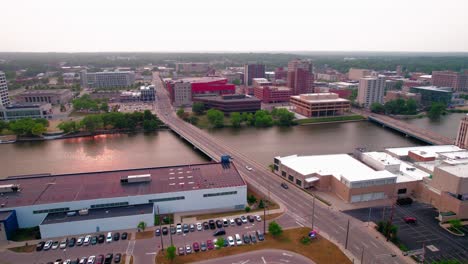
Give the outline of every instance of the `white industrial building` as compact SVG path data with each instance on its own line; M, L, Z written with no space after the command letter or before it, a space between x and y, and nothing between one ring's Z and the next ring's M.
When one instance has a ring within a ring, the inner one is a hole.
M46 217L53 217L54 213L71 214L80 210L88 209L91 215L96 209L109 208L122 208L130 206L138 206L150 203L154 208L158 207L161 214L190 211L243 209L246 203L247 187L244 181L233 164L210 163L202 164L167 167L98 172L56 175L36 175L11 177L0 180L0 186L6 186L4 189L0 188L0 211L15 211L19 228L38 226L41 225L41 229L53 235L61 233L57 231L51 231ZM93 226L95 231L97 226L102 230L121 229L127 229L129 221L134 221L127 217L126 221L102 221L103 225L97 225L87 218L83 218L79 223ZM65 222L76 222L77 217L56 225L66 227ZM153 221L148 219L147 226L153 225ZM149 217L141 215L141 219ZM64 229L67 233L72 231Z

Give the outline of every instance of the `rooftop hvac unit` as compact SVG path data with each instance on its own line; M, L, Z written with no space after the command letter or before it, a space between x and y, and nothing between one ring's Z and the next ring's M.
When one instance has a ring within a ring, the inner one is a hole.
M151 180L151 174L143 174L141 175L133 175L125 176L121 178L121 182L122 184L129 183L133 183L150 182Z
M20 188L20 185L16 184L8 184L6 185L0 185L0 193L1 193L18 192Z

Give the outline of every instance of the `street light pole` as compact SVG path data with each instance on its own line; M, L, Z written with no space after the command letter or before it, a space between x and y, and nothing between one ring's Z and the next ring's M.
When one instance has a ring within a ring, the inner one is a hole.
M314 230L314 226L315 212L315 198L316 198L314 194L313 198L313 202L312 215L312 219L311 223L312 227L312 230Z
M157 205L158 218L159 222L160 232L162 233L161 224L161 218L159 209L159 205ZM160 234L161 243L161 247L162 251L164 251L163 236L163 235L164 234Z
M264 207L263 205L264 209L263 207L264 211L264 217L263 221L264 225L264 232L262 233L266 234L266 202L263 203Z
M349 218L347 224L346 237L345 244L345 248L346 250L348 245L349 229L350 223Z

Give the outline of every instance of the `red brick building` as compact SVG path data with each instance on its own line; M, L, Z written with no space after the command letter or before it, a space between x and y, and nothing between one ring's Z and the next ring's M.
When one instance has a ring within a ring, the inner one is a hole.
M313 92L314 76L312 72L312 65L310 62L296 59L291 61L288 63L287 82L287 86L291 88L293 95L309 93Z
M443 87L451 87L455 92L466 91L468 90L468 70L463 73L456 72L452 71L433 71L432 74L432 81L434 86Z
M254 96L261 100L264 103L288 102L292 93L291 89L287 87L281 86L275 86L277 87L269 86L260 86L254 88Z

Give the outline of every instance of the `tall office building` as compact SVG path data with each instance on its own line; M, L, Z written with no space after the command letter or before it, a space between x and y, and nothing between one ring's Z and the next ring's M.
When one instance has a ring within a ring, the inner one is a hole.
M365 76L370 76L372 73L372 71L367 69L364 69L350 68L348 74L348 79L351 80L358 81L362 78L367 77Z
M134 84L135 80L135 72L125 71L104 72L88 73L85 71L81 71L81 83L82 87L95 88L110 88L119 87L123 88L128 87Z
M6 80L6 76L4 72L0 71L0 106L8 106L10 103L8 91L7 81Z
M265 65L261 64L249 64L251 63L244 65L244 84L247 86L251 86L252 84L252 79L255 78L265 78Z
M385 80L383 77L374 77L366 76L368 77L361 78L359 82L358 95L357 99L359 104L364 107L368 108L374 103L379 103L383 104L384 100L384 96Z
M450 87L452 88L454 92L468 91L468 70L463 73L456 72L452 71L433 71L432 74L432 82L434 86L443 87Z
M458 147L468 149L468 114L461 120L460 124L456 141L456 144Z
M288 65L287 82L287 86L291 88L293 95L304 94L313 92L313 88L314 76L312 72L312 64L308 61L295 59L289 62Z

